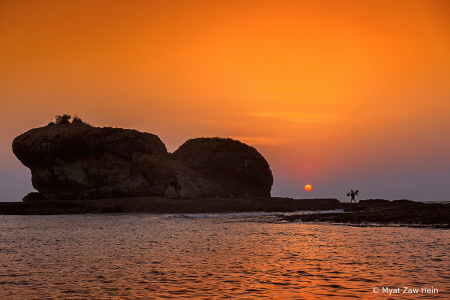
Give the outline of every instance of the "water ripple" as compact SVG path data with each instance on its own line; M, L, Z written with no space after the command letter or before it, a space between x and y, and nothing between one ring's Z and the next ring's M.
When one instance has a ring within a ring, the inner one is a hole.
M439 293L431 295L433 299L448 299L450 261L448 251L450 231L443 230L396 227L353 227L325 224L300 224L275 222L277 215L269 213L247 213L245 214L163 215L135 214L119 215L13 216L0 216L0 299L7 299L190 299L258 299L308 299L341 298L388 299L389 295L375 294L372 288L385 286L392 288L406 286L414 288L433 287L438 289ZM423 299L425 294L408 295L407 299Z

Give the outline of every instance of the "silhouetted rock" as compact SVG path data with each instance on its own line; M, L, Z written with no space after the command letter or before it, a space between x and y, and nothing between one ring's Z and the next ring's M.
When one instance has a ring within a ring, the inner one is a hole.
M43 195L37 192L29 192L23 199L22 198L23 202L36 201L42 201L47 200Z
M227 197L230 196L230 191L224 188L219 185L208 180L204 178L199 174L191 171L192 172L177 172L177 177L176 175L178 186L180 187L177 193L178 197L182 199L188 199L207 198L219 195L223 197Z
M269 165L263 156L254 148L238 141L228 138L224 139L218 138L195 138L187 141L174 152L174 157L182 162L209 181L218 185L229 191L233 195L270 196L271 188L273 184L273 177ZM218 195L223 195L219 191Z
M389 200L381 199L368 199L364 200L361 200L357 203L366 204L385 204L390 202Z
M331 222L357 224L364 226L368 224L382 224L386 225L395 224L401 224L409 226L428 226L432 225L441 228L450 228L450 203L428 203L416 202L408 200L392 201L380 199L370 199L368 200L361 200L358 204L344 203L340 203L340 208L347 212L343 213L324 213L296 215L297 214L283 216L283 219L291 222L299 220L306 222Z
M81 122L50 124L44 127L33 129L15 138L13 142L13 151L20 161L31 170L33 187L48 200L81 199L99 199L152 196L187 199L205 198L217 196L226 197L233 195L269 196L273 180L269 165L262 155L255 149L238 141L218 138L189 140L173 154L168 153L164 144L156 135L127 129L94 127Z
M83 198L83 196L96 198L103 197L101 188L106 188L105 193L111 193L113 198L115 193L124 194L121 196L137 196L141 193L135 191L136 186L143 185L140 177L133 178L133 155L138 154L167 155L166 147L156 135L126 129L93 127L83 123L67 124L51 125L30 130L14 139L13 144L13 152L21 162L31 170L33 187L48 199L70 199Z
M338 200L330 201L317 201L317 199L303 199L256 197L248 198L242 197L240 198L236 197L220 198L215 197L204 199L173 199L151 196L153 197L143 197L112 199L78 200L41 201L23 202L0 202L0 214L13 215L42 215L65 214L77 214L124 213L180 213L184 214L199 213L249 212L254 211L277 212L293 212L294 210L329 209L339 204Z
M165 193L165 197L171 199L177 198L178 196L174 186L169 186L166 191Z
M162 196L166 196L166 192L169 186L173 187L177 193L176 197L183 199L188 199L207 198L215 195L228 196L230 192L218 185L206 179L200 174L194 171L172 155L165 156L153 155L147 155L135 155L134 159L135 171L144 176L147 181L151 183L153 190L151 195ZM171 192L168 196L172 197Z

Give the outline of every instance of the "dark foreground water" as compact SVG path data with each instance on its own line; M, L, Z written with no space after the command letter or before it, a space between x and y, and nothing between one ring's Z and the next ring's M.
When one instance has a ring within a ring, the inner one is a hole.
M176 298L215 299L323 299L332 298L381 299L450 299L450 230L395 227L355 227L326 224L281 223L274 214L248 214L162 215L137 214L109 215L9 216L0 216L0 299L159 299ZM405 288L411 289L409 294L404 294Z

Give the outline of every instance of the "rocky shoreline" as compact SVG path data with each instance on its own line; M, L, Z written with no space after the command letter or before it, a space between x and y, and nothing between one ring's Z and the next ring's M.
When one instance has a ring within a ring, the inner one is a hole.
M287 216L283 216L283 220L291 222L299 221L306 222L324 222L348 224L362 226L366 226L371 224L388 225L397 225L413 227L421 227L450 228L450 203L430 203L416 202L408 200L396 200L392 201L377 199L379 200L363 200L356 204L342 203L342 208L345 213L323 213L303 215L297 214Z
M136 130L107 127L94 127L76 117L70 122L70 115L58 116L46 126L32 129L15 138L12 146L14 154L31 171L33 187L38 191L25 196L22 202L0 202L0 215L32 215L126 213L218 213L262 211L271 212L321 211L317 213L280 215L283 221L332 222L355 224L371 223L384 224L399 223L403 224L432 225L448 228L450 223L450 204L429 204L404 200L391 201L380 199L361 200L357 203L342 203L335 198L312 199L298 199L271 197L273 178L269 163L256 149L237 140L216 137L191 139L186 141L173 153L169 153L165 145L157 135ZM322 213L326 211L341 209L346 213Z
M0 214L7 215L47 215L70 214L83 214L90 213L94 214L111 213L217 213L258 211L271 212L293 212L297 210L316 210L337 209L341 207L341 203L336 199L302 199L258 197L254 198L223 198L201 199L171 199L159 197L137 197L133 198L109 199L87 200L70 200L15 202L0 202Z
M342 204L336 199L304 199L257 197L197 199L171 199L160 197L136 197L134 198L108 199L88 200L70 200L15 202L0 202L0 214L7 215L43 215L66 214L81 214L90 213L94 214L109 213L217 213L258 211L271 212L293 212L299 210L316 210L339 209Z
M269 197L257 197L194 199L169 199L161 197L137 197L133 198L84 200L36 201L24 202L0 202L0 215L43 215L74 214L137 213L220 213L261 211L266 212L278 212L317 211L317 213L309 214L297 214L281 215L282 220L290 222L324 222L339 223L363 226L370 224L393 225L397 224L406 226L421 227L450 228L450 203L425 203L406 200L362 200L357 203L343 203L334 198L316 199L300 199ZM343 210L344 212L322 213L328 210Z

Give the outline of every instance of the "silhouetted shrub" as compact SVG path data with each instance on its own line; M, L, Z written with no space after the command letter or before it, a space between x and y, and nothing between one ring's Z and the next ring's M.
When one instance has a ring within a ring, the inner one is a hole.
M75 115L72 121L72 123L84 123L78 115Z
M75 114L72 121L72 124L84 124L89 126L93 126L87 122L86 122L80 118L77 114Z
M66 114L62 115L59 115L55 116L55 124L70 124L70 122L71 116Z

